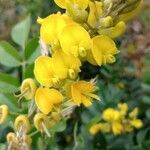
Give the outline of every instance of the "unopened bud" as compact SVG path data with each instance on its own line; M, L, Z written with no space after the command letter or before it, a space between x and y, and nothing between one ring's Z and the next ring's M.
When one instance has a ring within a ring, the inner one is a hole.
M113 20L111 16L106 16L108 17L102 18L100 20L100 25L101 27L105 27L105 28L109 27L113 25Z
M68 15L72 17L74 21L78 22L79 23L83 23L87 21L88 15L87 11L85 10L83 10L78 7L76 6L78 5L74 5L70 4L69 6L68 4L67 11Z

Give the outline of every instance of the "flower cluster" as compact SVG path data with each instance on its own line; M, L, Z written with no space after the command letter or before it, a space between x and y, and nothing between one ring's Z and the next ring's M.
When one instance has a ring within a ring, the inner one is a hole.
M59 12L55 14L52 14L43 19L39 17L36 21L41 25L40 30L40 34L41 56L35 59L34 70L35 80L30 78L24 80L21 85L20 90L21 92L18 96L20 105L22 102L22 97L29 101L30 106L27 115L19 115L16 119L14 124L15 132L17 132L8 134L8 142L15 146L17 141L21 141L18 143L32 143L26 140L28 132L33 123L35 128L42 133L46 133L50 138L50 134L48 130L64 117L69 116L75 106L81 106L82 103L86 107L90 107L94 99L99 100L100 98L95 94L96 88L94 79L90 81L80 80L79 74L81 71L81 67L86 61L93 65L100 66L113 63L116 61L115 55L119 52L113 39L118 37L123 34L126 28L126 22L137 14L143 0L104 0L102 1L94 0L72 0L54 0L59 7L66 10L63 14ZM103 115L104 120L110 123L97 124L96 127L92 127L91 132L93 133L96 128L100 129L102 131L110 129L105 127L105 125L110 127L111 123L114 134L118 134L128 130L132 130L134 126L138 128L141 126L141 122L137 118L133 110L134 118L133 116L126 119L126 110L124 110L124 105L119 105L120 111L109 109L104 112ZM0 111L4 111L6 108L0 108ZM127 124L129 126L124 129L123 126ZM2 122L5 119L1 118ZM20 139L21 135L24 138ZM123 121L127 122L122 124ZM99 128L104 128L103 130Z
M143 126L143 122L139 119L137 118L138 116L138 108L134 108L131 112L128 112L128 105L125 103L119 103L117 109L109 108L103 111L102 115L102 119L104 119L99 123L92 125L90 129L90 133L93 135L97 134L98 132L107 133L113 133L114 135L118 135L129 132L132 132L134 128L138 129L142 127Z

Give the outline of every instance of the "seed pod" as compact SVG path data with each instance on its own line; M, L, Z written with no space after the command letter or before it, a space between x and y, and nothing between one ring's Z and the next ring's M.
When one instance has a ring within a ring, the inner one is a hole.
M28 118L24 115L19 115L16 119L14 125L17 131L18 130L19 131L21 127L26 130L27 133L30 129L30 123Z
M0 108L0 124L2 124L6 119L8 115L8 106L6 105L1 105Z

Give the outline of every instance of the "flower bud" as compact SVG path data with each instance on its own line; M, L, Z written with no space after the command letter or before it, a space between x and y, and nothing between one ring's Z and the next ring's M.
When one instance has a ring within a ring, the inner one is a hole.
M6 105L1 105L0 108L0 124L2 124L6 119L8 115L8 106Z
M99 22L100 22L100 26L105 28L109 27L113 25L113 20L111 16L108 16L104 18L101 18Z
M77 5L74 5L70 4L67 9L67 11L68 15L72 17L73 20L79 23L83 23L86 22L87 18L88 18L88 14L86 10L83 10L77 7L75 6Z
M122 21L118 22L114 27L107 28L105 29L101 29L97 32L102 35L106 35L110 37L111 38L116 38L123 34L125 32L126 28L126 24Z
M24 97L28 100L33 98L36 90L36 85L33 79L29 78L27 79L26 79L22 82L21 89L21 95L22 93Z
M16 119L14 125L17 131L18 130L19 131L21 127L26 131L24 132L28 132L30 129L30 123L28 118L24 115L19 115Z

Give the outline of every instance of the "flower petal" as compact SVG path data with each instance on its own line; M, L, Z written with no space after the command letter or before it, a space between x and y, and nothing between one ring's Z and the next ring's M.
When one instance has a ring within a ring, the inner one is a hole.
M52 58L51 58L47 56L42 56L38 57L35 61L34 72L35 77L40 84L47 87L51 87L52 85L51 78L53 77L54 73L53 69Z
M62 94L58 91L54 89L42 88L43 87L39 88L38 88L35 95L35 101L37 106L40 110L42 112L45 114L48 114L52 109L55 104L58 104L62 102L63 98Z

